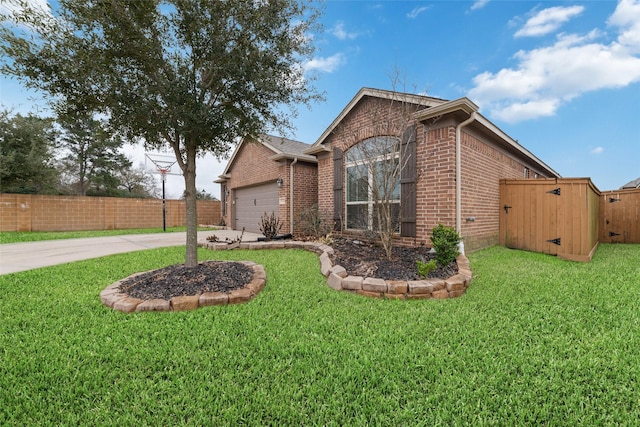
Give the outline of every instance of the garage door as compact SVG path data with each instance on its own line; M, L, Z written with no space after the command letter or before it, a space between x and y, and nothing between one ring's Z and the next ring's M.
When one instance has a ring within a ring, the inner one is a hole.
M272 212L278 213L278 189L275 182L267 184L241 189L235 191L235 229L240 230L244 227L246 231L260 233L259 227L260 219L265 212L269 214Z

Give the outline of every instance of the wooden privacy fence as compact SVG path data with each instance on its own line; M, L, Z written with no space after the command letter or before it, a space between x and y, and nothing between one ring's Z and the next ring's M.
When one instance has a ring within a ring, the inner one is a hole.
M640 189L626 189L628 190L607 191L602 193L600 200L600 207L601 217L599 239L601 243L640 243Z
M562 179L501 179L500 184L500 244L507 247L545 253L576 261L589 261L598 245L600 212L600 192L588 178Z
M143 199L100 197L0 194L0 231L60 231L97 230L163 227L162 199ZM198 224L216 225L220 223L221 217L220 202L216 200L198 200L197 205ZM184 226L186 222L185 200L166 200L166 227Z

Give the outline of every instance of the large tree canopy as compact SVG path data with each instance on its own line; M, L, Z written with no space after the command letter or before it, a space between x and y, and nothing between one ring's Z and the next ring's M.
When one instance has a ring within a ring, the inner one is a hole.
M103 129L100 122L88 116L65 118L61 123L63 130L61 140L61 147L65 150L61 163L68 181L75 194L85 196L89 194L117 194L120 183L118 176L122 172L126 173L131 170L131 162L120 150L124 142L121 138L111 135Z
M1 27L0 32L2 71L21 78L27 86L50 92L56 109L64 114L102 113L113 128L131 141L140 140L150 147L171 146L185 178L187 209L187 266L196 265L196 219L195 157L208 152L223 158L238 138L260 133L267 127L282 129L289 127L297 105L308 104L319 97L303 70L302 63L309 59L314 49L310 32L315 29L318 12L309 0L62 0L53 16L24 8L12 18L17 25Z
M8 111L0 111L0 192L29 193L56 193L59 185L59 174L54 165L55 138L56 134L51 119L44 119L31 115L23 116L19 114L11 117Z

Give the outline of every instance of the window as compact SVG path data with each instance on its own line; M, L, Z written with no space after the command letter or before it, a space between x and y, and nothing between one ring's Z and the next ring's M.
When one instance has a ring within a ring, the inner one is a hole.
M385 205L389 207L393 228L399 228L400 202L400 182L399 139L391 137L375 137L361 142L350 149L346 154L345 162L346 178L346 229L363 229L374 230L378 229L378 216L375 208L384 209Z

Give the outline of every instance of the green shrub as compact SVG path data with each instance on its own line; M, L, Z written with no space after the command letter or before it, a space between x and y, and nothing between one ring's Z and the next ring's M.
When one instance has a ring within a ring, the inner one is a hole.
M432 272L437 268L436 261L435 259L427 262L423 262L419 260L416 261L418 275L422 278L427 278L431 272Z
M436 253L436 259L438 266L445 267L455 260L459 252L458 248L461 238L455 229L440 224L433 229L431 239L433 247Z

